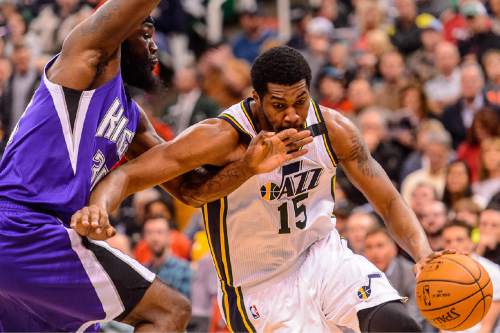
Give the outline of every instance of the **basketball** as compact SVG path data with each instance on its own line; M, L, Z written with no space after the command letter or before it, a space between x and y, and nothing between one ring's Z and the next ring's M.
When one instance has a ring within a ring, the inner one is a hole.
M458 254L446 254L432 260L424 266L416 284L416 301L421 313L433 326L445 330L456 331L468 329L480 322L489 310L492 300L493 289L491 280L485 269L476 261L469 256Z

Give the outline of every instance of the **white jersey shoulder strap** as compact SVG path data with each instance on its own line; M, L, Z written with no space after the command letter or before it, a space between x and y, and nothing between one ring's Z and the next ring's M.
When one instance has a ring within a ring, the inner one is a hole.
M219 118L225 120L231 124L239 133L251 139L257 135L257 130L256 121L253 117L250 105L250 98L247 98L239 103L232 106L219 115Z

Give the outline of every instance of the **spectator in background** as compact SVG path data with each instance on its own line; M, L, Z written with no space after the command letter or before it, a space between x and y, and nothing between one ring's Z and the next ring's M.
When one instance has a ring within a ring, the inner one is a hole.
M500 191L500 136L494 136L496 137L487 138L481 142L481 157L480 180L473 185L473 190L476 199L481 206L484 207L488 204L490 200L496 193Z
M403 107L393 114L390 121L390 128L391 136L405 151L405 155L411 153L416 147L416 137L417 129L424 120L428 118L429 114L428 102L425 93L420 85L414 83L410 83L401 89L400 94L400 104Z
M496 323L500 315L500 270L499 265L473 252L474 248L474 243L472 242L471 235L472 228L468 225L461 221L455 220L445 226L442 233L443 237L443 242L446 249L453 249L463 253L469 253L471 257L481 264L488 274L491 280L493 287L493 292L492 303L490 309L481 322L471 328L464 331L468 333L477 332L492 332L496 331L496 328L500 328L500 322Z
M465 141L460 144L457 149L457 157L466 162L471 171L471 182L474 183L479 180L480 158L480 150L481 142L487 138L495 136L500 136L500 117L497 112L487 109L482 109L475 114L472 124L468 129Z
M413 151L408 155L402 165L402 169L400 173L400 183L410 174L415 171L422 169L428 162L424 155L424 150L427 146L429 142L429 136L433 133L439 133L446 132L441 122L437 120L433 119L428 119L423 121L422 121L416 131L416 144Z
M334 23L336 28L341 28L345 27L349 25L349 9L346 3L338 0L321 0L320 6L317 11L317 15L326 18Z
M403 158L403 153L400 148L389 140L388 131L388 111L375 107L367 109L360 114L358 118L358 124L363 138L372 156L382 167L386 172L390 179L396 184L398 184L399 178L400 164Z
M178 230L178 227L175 221L174 207L171 201L167 201L162 198L158 198L149 202L145 206L145 213L146 217L151 216L161 216L169 221L170 231L170 249L173 254L180 258L190 260L191 242L183 233Z
M354 116L360 114L364 110L374 105L375 103L375 95L371 86L369 82L365 79L360 78L352 81L349 85L347 94L351 107L350 113L353 113Z
M380 225L378 221L375 216L369 213L355 212L348 217L347 224L345 235L346 239L347 237L349 247L354 253L362 255L364 254L364 249L365 239L368 231Z
M453 205L452 210L455 219L462 221L466 223L473 228L477 228L480 214L481 212L481 207L475 202L469 198L465 198L458 201ZM479 235L477 232L477 237L472 237L475 244L479 239ZM473 231L473 236L475 232Z
M480 62L484 54L484 53L491 49L500 49L500 36L496 34L492 30L492 26L485 7L482 2L476 0L472 0L462 4L460 7L461 14L465 17L466 23L466 27L469 33L469 37L459 42L460 55L464 56L469 55L475 56L476 61Z
M500 112L500 50L490 50L485 53L482 62L484 68L485 68L487 79L485 90L485 94L486 102L488 106L494 108L498 112Z
M54 3L47 5L42 9L36 19L31 23L29 32L36 37L37 43L41 53L50 56L60 51L63 41L72 29L86 18L91 15L92 11L91 7L77 0L56 0Z
M442 33L443 27L441 22L436 18L429 14L424 13L418 16L416 20L417 26L421 29L420 38L422 46L411 55L408 58L408 67L413 76L417 77L421 82L425 82L438 74L435 64L435 51L436 47L443 39Z
M379 67L382 78L382 82L375 87L377 105L381 106L390 110L391 111L395 111L401 109L400 100L400 91L408 82L405 75L405 67L402 55L395 51L385 53L381 57Z
M419 182L415 187L411 194L411 196L409 204L411 208L419 219L424 213L424 208L428 206L432 202L438 200L437 192L435 188L432 184L425 182Z
M212 100L203 94L199 85L196 69L192 67L187 67L178 69L175 74L173 81L174 89L177 94L175 103L166 106L162 119L173 129L175 134L178 135L188 127L205 119L209 118L213 118L217 116L219 112L219 106Z
M354 79L356 74L356 70L353 65L352 60L350 57L350 52L349 45L344 42L334 42L328 51L327 66L335 67L335 69L343 71L345 75L346 84L350 82Z
M416 305L415 294L415 288L416 282L413 270L413 264L403 257L398 255L398 250L397 246L385 228L379 227L369 231L366 235L364 246L364 256L386 275L391 284L398 292L401 296L409 298L405 304L407 310L412 318L421 324L424 320L420 315Z
M158 276L167 285L180 292L189 299L191 295L191 287L192 271L188 262L171 255L170 250L170 230L168 221L162 217L153 217L148 218L144 223L143 237L145 242L153 255L152 259L146 266Z
M460 86L460 70L458 67L460 56L457 47L453 44L449 42L441 42L436 46L434 59L438 73L434 78L426 82L424 87L427 97L428 97L431 110L434 114L439 116L442 112L444 108L456 102L460 96L461 87Z
M471 178L471 174L470 170L465 162L461 160L454 160L447 166L446 180L442 202L446 205L449 210L460 200L467 198L472 198Z
M301 51L302 54L310 66L312 75L312 82L317 82L321 67L326 63L330 45L329 44L333 36L334 28L332 22L323 17L315 17L308 23L306 33L306 42L307 46L305 50ZM313 95L317 95L317 89L312 90Z
M190 260L191 242L183 233L179 231L174 219L174 207L172 203L158 196L144 203L144 219L147 219L152 216L162 217L169 222L170 251L173 255L186 260ZM151 260L153 255L143 238L137 242L137 243L134 249L134 255L137 260L142 263L145 263Z
M467 130L471 127L475 114L484 107L485 102L482 90L484 86L484 77L481 69L479 65L475 63L469 63L463 65L460 72L461 88L461 96L456 103L445 108L441 120L447 131L451 134L453 143L453 148L457 148L465 139Z
M350 104L345 96L345 76L342 70L331 67L325 67L320 72L317 85L318 85L319 99L319 104L336 110L345 113L351 108Z
M401 192L406 201L409 202L411 193L416 185L421 182L429 182L435 187L438 193L438 197L441 198L444 190L446 175L446 167L452 155L451 144L451 140L450 135L444 131L442 132L430 132L426 139L427 143L423 151L423 155L425 162L422 168L408 175L403 181L401 188Z
M20 118L24 112L38 84L40 76L34 67L32 62L31 51L25 44L15 44L11 59L14 66L14 71L9 84L11 100L8 105L10 106L10 112L6 119L9 133L11 133Z
M394 22L394 26L390 28L391 41L403 55L408 55L420 48L421 44L420 35L420 30L416 23L417 11L416 2L413 0L395 0L394 4L398 13L398 16Z
M235 58L232 53L230 47L226 44L221 44L211 48L203 54L198 63L198 68L201 78L201 87L206 95L222 108L227 108L239 102L250 94L249 88L251 83L250 72L250 65L244 60Z
M188 332L208 332L209 330L210 319L213 311L213 302L217 295L217 287L218 281L216 272L210 254L206 254L204 257L197 261L193 273L191 288L192 314L191 322L188 327Z
M239 19L240 25L244 32L236 38L233 43L233 53L238 58L246 60L251 65L261 52L264 45L269 39L275 38L276 35L274 31L264 28L262 14L257 5L251 5L245 6L239 10Z
M355 4L355 27L354 27L357 31L357 37L354 45L354 49L360 51L366 51L367 47L367 42L366 40L368 32L380 28L384 19L384 13L378 1L362 0L358 0Z
M421 224L426 234L430 244L433 251L439 251L445 248L442 239L442 231L444 226L447 222L447 209L444 203L436 200L430 203L424 207L420 219Z
M476 253L500 265L500 205L496 204L492 204L481 212L479 222L479 242L476 248Z
M293 33L287 45L294 48L298 50L304 50L307 46L305 39L307 26L312 17L311 13L306 6L296 6L291 8L290 14L293 27Z

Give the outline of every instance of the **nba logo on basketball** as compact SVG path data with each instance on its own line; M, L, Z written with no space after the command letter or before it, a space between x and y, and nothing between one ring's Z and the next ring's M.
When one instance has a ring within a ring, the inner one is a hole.
M260 317L260 315L255 305L253 305L249 307L251 313L254 319L259 319Z

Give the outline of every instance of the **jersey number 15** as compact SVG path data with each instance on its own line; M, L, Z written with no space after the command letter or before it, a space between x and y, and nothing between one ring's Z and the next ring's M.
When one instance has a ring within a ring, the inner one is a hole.
M297 196L290 201L293 205L295 217L295 225L300 229L305 229L307 221L307 217L306 206L301 202L308 198L308 193L304 193ZM289 201L286 201L278 207L278 209L280 216L280 225L279 234L288 234L292 231L289 226L288 215L288 205Z

